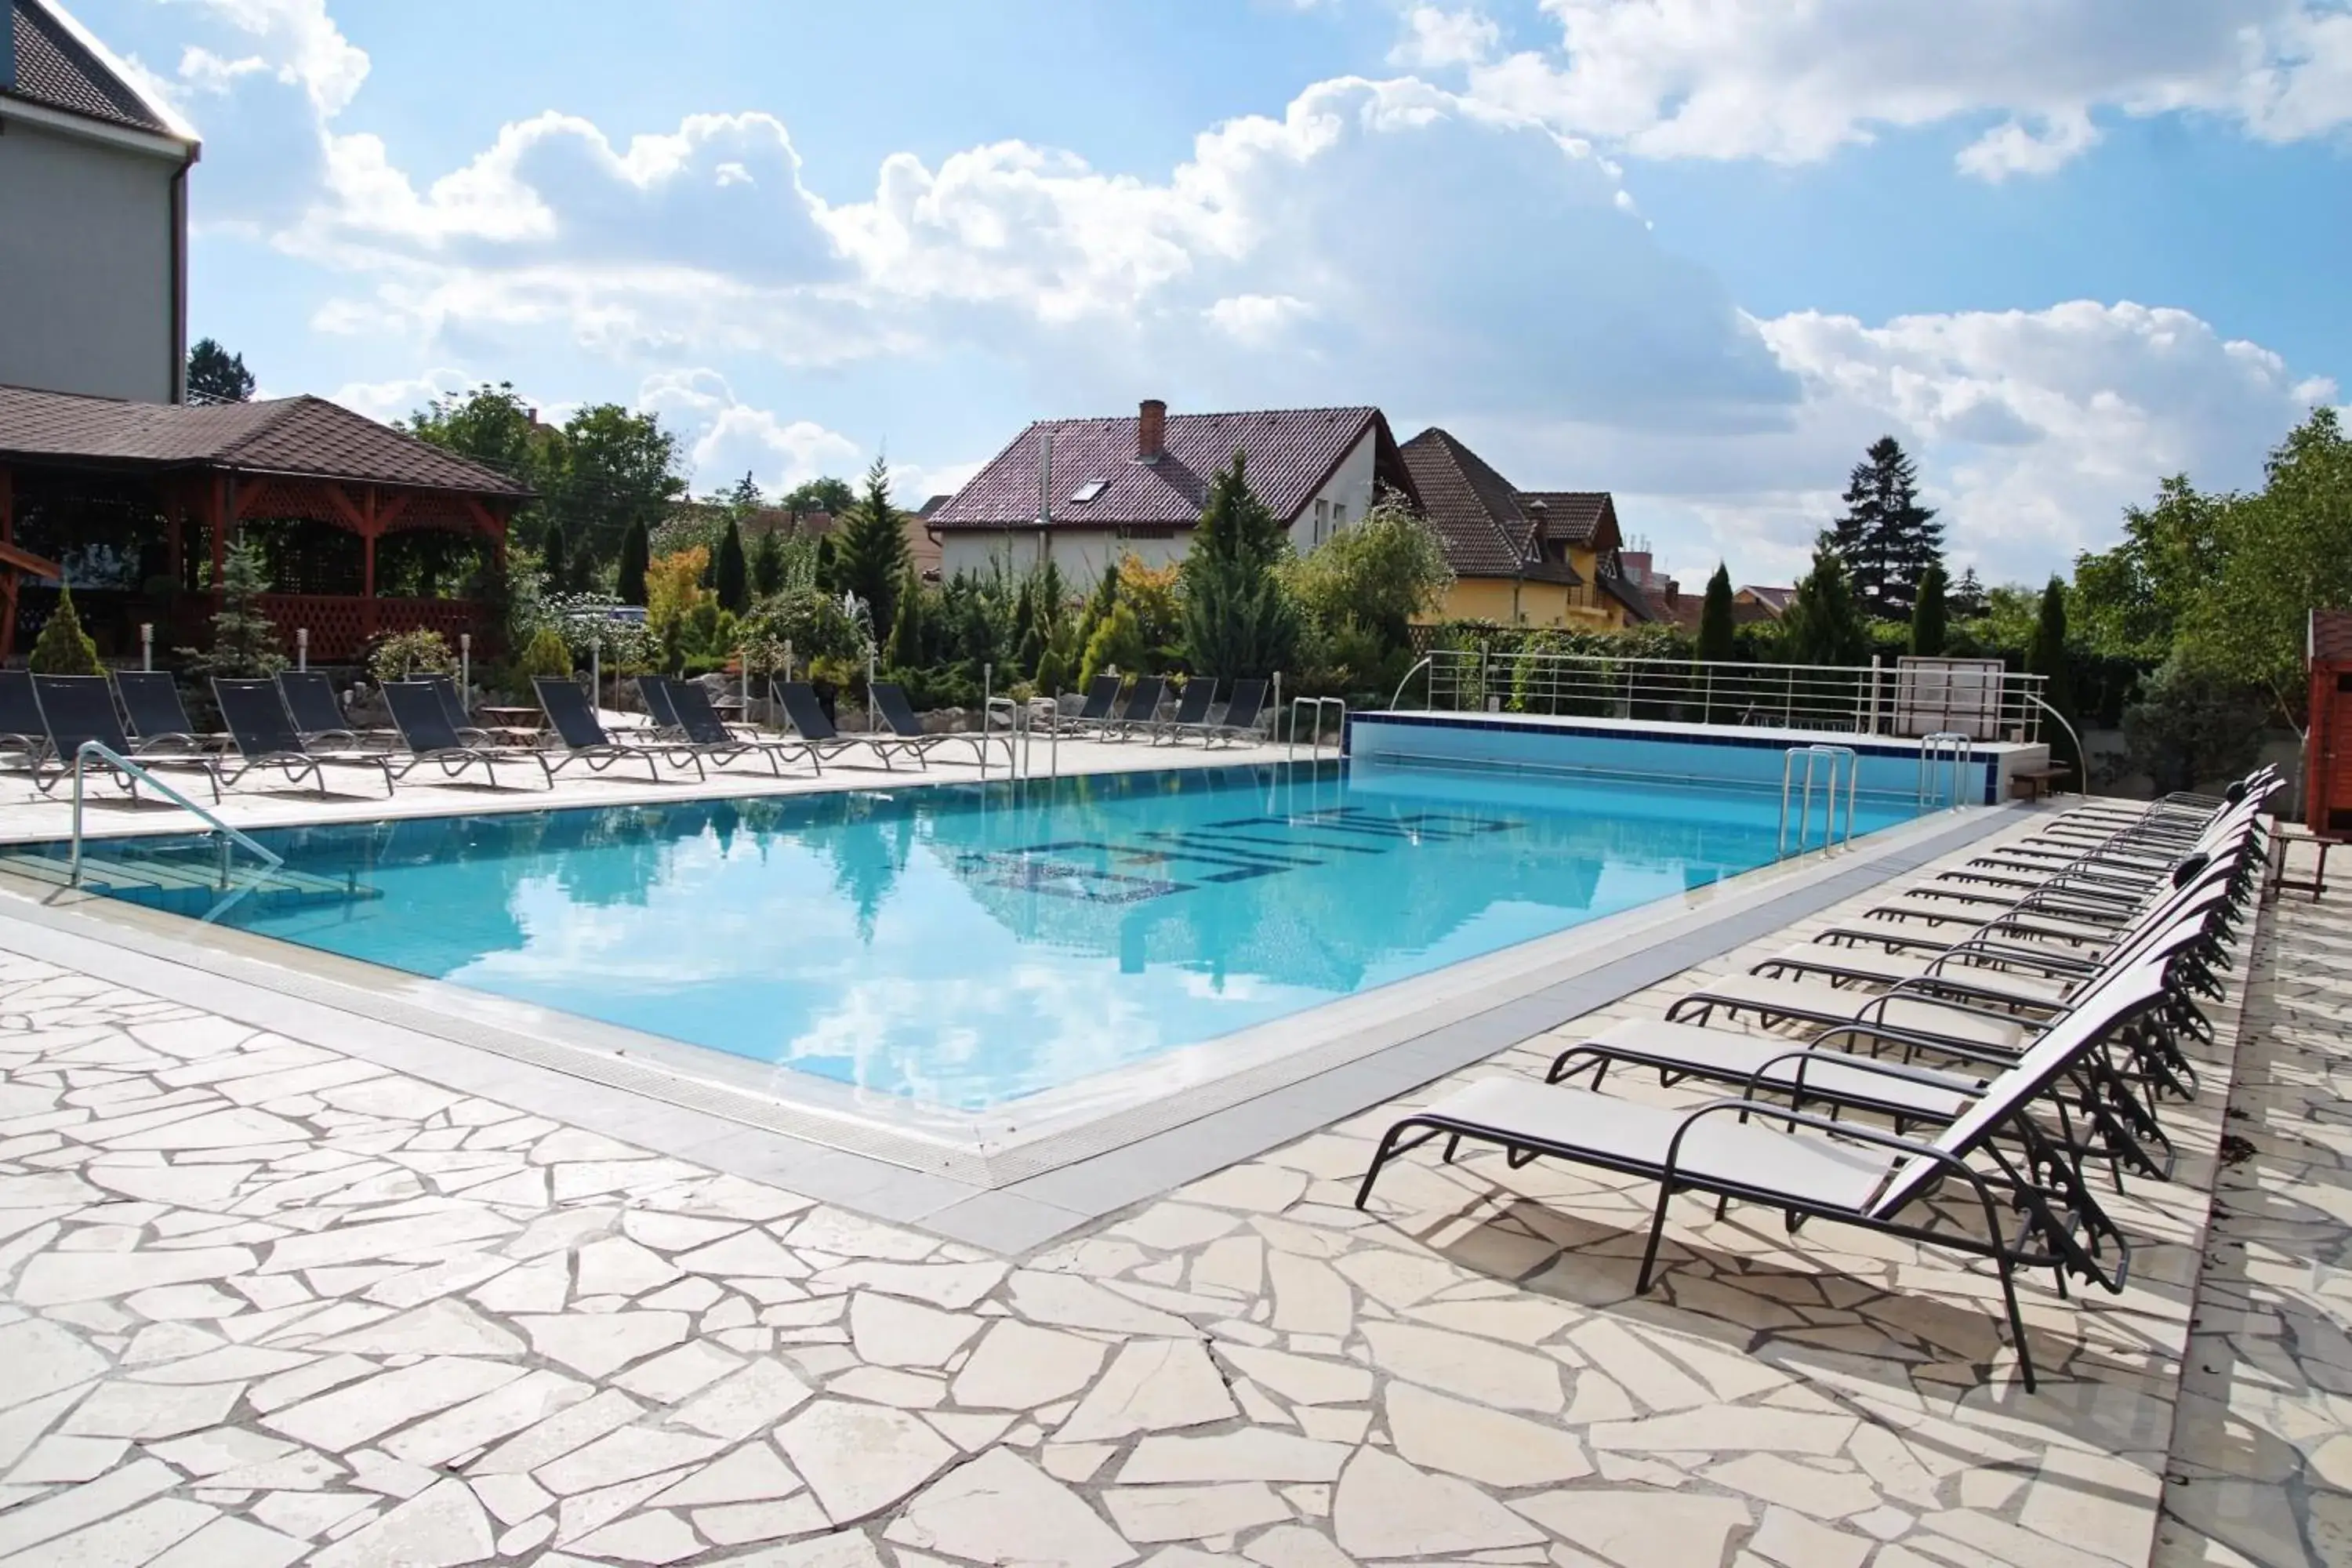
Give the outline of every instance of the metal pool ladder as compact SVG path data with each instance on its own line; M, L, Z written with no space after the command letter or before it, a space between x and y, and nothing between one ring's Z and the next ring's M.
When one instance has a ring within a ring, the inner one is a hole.
M1789 749L1784 755L1780 827L1776 855L1787 854L1790 798L1797 783L1794 764L1802 757L1801 802L1798 816L1797 851L1801 854L1808 846L1811 804L1817 775L1826 767L1826 791L1823 852L1840 840L1837 817L1839 772L1842 762L1846 774L1846 805L1843 840L1850 844L1853 832L1854 800L1858 788L1858 756L1853 748L1823 743Z
M94 755L143 784L202 820L230 843L258 857L273 870L282 868L283 858L163 781L148 770L100 742L88 740L79 745L75 752L70 839L69 886L79 887L82 881L84 833L84 776L86 761ZM226 870L224 863L222 890L226 891Z
M1931 733L1921 739L1917 800L1923 810L1936 806L1941 799L1943 781L1948 777L1949 809L1957 810L1966 803L1962 792L1966 773L1972 762L1973 742L1966 733L1947 731Z
M1297 732L1299 726L1299 711L1302 707L1309 708L1314 715L1310 744L1310 762L1319 760L1320 741L1324 710L1328 707L1338 709L1338 735L1344 741L1347 709L1344 699L1337 697L1314 697L1301 696L1292 699L1286 762L1295 762Z

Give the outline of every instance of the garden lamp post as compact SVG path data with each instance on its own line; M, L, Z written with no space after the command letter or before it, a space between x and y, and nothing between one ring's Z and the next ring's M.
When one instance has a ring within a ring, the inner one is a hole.
M461 701L470 699L470 658L471 632L460 632L460 665L459 688Z
M142 668L143 672L152 672L153 668L152 659L153 643L153 626L152 623L142 623L140 628L142 649Z
M307 627L298 628L296 633L297 664L298 671L307 671L308 666L307 662L310 638L310 633Z

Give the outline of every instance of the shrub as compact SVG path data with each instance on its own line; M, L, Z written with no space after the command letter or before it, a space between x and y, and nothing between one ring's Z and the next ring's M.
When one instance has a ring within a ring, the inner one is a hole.
M418 674L454 674L457 663L439 631L424 629L395 634L381 641L367 663L371 674L380 684L405 679Z
M101 675L105 672L93 641L82 628L68 587L61 587L57 604L28 656L28 668L35 673L56 675Z
M1091 685L1097 675L1115 667L1122 675L1141 669L1146 650L1135 614L1125 602L1117 603L1096 629L1084 652L1078 684L1082 688Z
M517 677L526 687L534 677L555 679L567 678L573 673L573 657L560 633L552 626L541 626L534 633L517 662Z

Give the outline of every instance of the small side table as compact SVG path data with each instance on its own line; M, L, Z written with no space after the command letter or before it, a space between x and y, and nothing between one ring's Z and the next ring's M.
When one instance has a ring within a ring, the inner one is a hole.
M2330 851L2347 841L2342 838L2315 832L2302 824L2276 823L2272 834L2272 873L2270 880L2271 897L2275 898L2285 890L2308 891L2315 903L2325 894L2327 859ZM2286 875L2287 856L2291 846L2308 845L2315 847L2317 865L2310 879L2291 878Z
M527 745L535 744L543 733L543 720L540 709L533 707L484 705L476 709L476 716L483 729L510 742Z

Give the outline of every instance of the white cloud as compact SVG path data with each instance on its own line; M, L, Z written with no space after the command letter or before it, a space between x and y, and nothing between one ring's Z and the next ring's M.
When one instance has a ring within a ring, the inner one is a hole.
M2277 353L2223 335L2188 311L2078 300L2042 310L1912 315L1871 327L1851 317L1801 311L1757 323L1779 360L1801 383L1805 396L1785 425L1699 443L1595 436L1577 427L1522 427L1502 433L1503 470L1523 483L1579 482L1579 475L1607 476L1628 529L1660 534L1687 573L1709 570L1719 555L1748 581L1786 580L1803 564L1813 535L1836 514L1846 473L1870 441L1891 433L1918 459L1926 500L1941 510L1954 558L1994 579L2037 576L2067 566L2075 552L2113 542L2124 507L2150 499L2160 478L2179 471L2217 488L2258 483L2261 456L2314 405L2338 395L2333 383L2297 376Z
M1500 31L1494 22L1474 10L1449 11L1432 4L1414 5L1405 16L1406 34L1390 52L1390 63L1413 68L1438 68L1470 64L1486 58L1500 41Z
M790 419L739 401L726 378L712 369L660 372L645 380L635 402L640 409L656 414L687 437L688 463L698 489L716 489L731 483L748 472L771 495L787 490L810 479L857 470L866 463L857 442L807 418Z
M1812 161L1894 128L2003 121L1958 156L1962 171L1987 178L2053 170L2095 143L2094 113L2141 116L2183 110L2212 114L2264 141L2290 141L2327 133L2352 122L2352 14L2333 0L1543 0L1561 36L1557 50L1520 52L1472 68L1473 93L1580 135L1601 137L1639 156Z
M435 399L462 393L473 383L454 368L436 367L413 376L373 382L347 382L327 395L328 400L386 423L404 419ZM259 396L273 395L273 389L262 388Z

